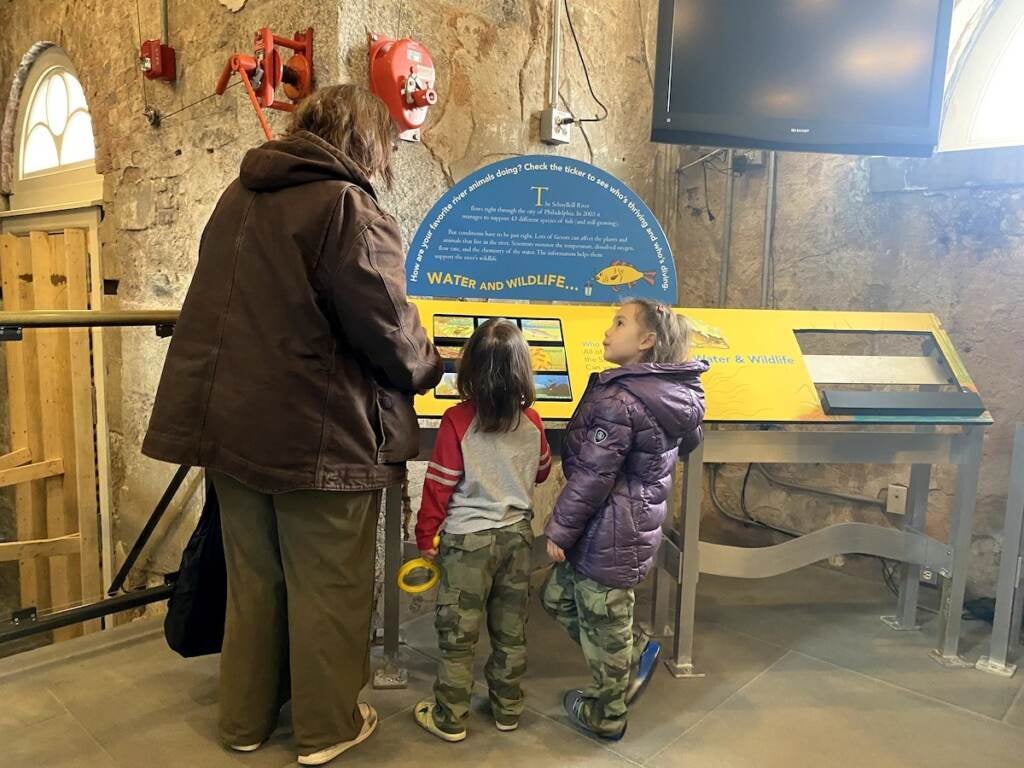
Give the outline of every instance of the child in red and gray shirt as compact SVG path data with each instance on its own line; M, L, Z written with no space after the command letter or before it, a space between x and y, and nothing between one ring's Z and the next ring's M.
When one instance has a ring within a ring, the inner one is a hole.
M424 558L436 559L442 573L437 598L436 626L441 654L433 698L419 702L413 712L418 725L447 742L466 739L465 725L473 683L473 658L485 612L493 652L484 666L496 728L505 732L517 728L524 698L520 682L526 669L525 629L529 590L533 485L546 481L552 462L541 418L531 407L535 394L529 350L519 328L508 320L496 319L482 324L467 342L459 364L457 386L463 402L449 409L443 416L427 472L416 530L417 544ZM433 543L442 525L444 530L439 549Z

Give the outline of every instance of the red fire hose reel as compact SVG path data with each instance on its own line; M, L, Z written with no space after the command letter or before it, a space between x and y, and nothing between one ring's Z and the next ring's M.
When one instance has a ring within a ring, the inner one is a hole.
M426 118L429 107L437 103L437 94L435 90L435 69L430 55L424 46L409 38L398 40L370 33L369 41L370 90L384 101L399 132L399 138L406 141L420 141L420 129Z
M297 102L311 93L313 84L313 28L308 28L305 33L297 32L294 39L284 38L273 34L269 28L262 28L255 34L254 55L235 53L228 61L218 81L215 92L218 96L223 94L233 73L237 72L248 94L267 139L273 138L270 128L263 110L267 108L293 112ZM277 101L275 97L276 89L283 84L284 94L291 102ZM294 51L293 55L285 62L281 53L282 48Z

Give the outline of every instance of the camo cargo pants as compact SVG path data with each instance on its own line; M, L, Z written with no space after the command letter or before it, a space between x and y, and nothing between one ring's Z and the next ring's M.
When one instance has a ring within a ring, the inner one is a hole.
M495 721L505 724L517 722L523 710L523 693L520 682L526 670L526 627L529 593L530 555L533 536L529 521L525 520L507 527L472 533L443 535L437 561L442 571L437 598L436 627L441 655L434 689L436 704L433 715L439 728L452 732L460 731L468 714L473 681L474 653L485 614L492 650L484 669Z
M620 734L626 723L627 707L625 702L631 667L642 648L641 642L634 644L633 617L635 598L633 589L611 588L581 575L567 561L555 565L543 585L541 596L544 609L566 629L572 639L580 645L593 676L593 685L583 689L584 701L580 717L597 733L612 735Z

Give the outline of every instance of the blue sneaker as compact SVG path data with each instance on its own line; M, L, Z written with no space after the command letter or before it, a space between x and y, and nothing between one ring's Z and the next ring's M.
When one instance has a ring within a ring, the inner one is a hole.
M632 671L630 682L626 694L626 705L633 703L645 690L653 675L661 648L660 642L649 638L641 654L637 665Z
M580 730L586 733L608 741L618 741L622 739L626 730L626 726L617 734L605 734L595 730L583 720L581 714L582 706L585 701L582 690L576 689L566 692L563 698L563 706L571 723Z

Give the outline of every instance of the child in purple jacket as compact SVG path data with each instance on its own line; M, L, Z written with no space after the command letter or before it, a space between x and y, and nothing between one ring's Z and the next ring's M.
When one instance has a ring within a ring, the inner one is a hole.
M690 452L701 442L705 400L699 377L709 366L702 361L688 361L688 325L668 307L645 299L629 299L621 306L604 338L605 360L619 366L593 376L567 429L561 456L567 483L546 526L549 554L556 563L541 590L544 608L580 644L594 678L591 687L566 692L563 703L571 722L581 729L607 739L619 740L625 732L627 707L650 678L660 648L656 641L633 642L634 586L642 581L652 566L658 549L676 459Z

